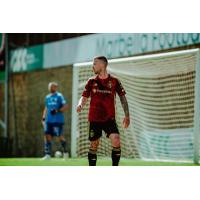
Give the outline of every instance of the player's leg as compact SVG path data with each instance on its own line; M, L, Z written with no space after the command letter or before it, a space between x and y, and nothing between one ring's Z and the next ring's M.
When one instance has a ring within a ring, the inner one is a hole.
M121 154L120 139L120 135L117 133L111 133L109 137L111 141L112 149L112 153L111 158L112 156L112 165L114 166L118 166L120 159Z
M112 147L112 151L111 155L112 159L112 165L114 166L118 166L120 159L121 154L120 141L120 137L118 128L115 120L110 120L106 122L104 126L104 131L107 133L107 137L109 137L111 142Z
M60 143L63 149L63 152L66 153L67 153L67 148L66 141L63 135L60 135L59 138Z
M52 129L52 125L48 123L46 123L44 129L45 134L44 139L44 145L45 157L42 159L49 159L51 156L51 152L52 138L52 134L53 130Z
M68 154L67 149L66 141L63 135L63 124L57 124L55 130L55 136L57 136L62 147L63 151L63 158L66 158L64 159L68 158Z
M52 140L52 136L49 134L45 134L44 139L44 146L45 154L44 159L49 159L51 156L51 150Z
M89 166L96 166L97 158L97 150L99 145L101 134L102 136L102 128L100 123L92 122L90 122L89 125L89 135L90 145L88 154L88 158Z
M66 141L63 135L61 135L60 137L59 135L59 140L63 150L63 158L66 159L69 157L69 154L68 154Z
M97 151L99 144L100 139L98 139L94 141L90 141L90 145L88 154L88 158L89 166L96 166L97 158Z

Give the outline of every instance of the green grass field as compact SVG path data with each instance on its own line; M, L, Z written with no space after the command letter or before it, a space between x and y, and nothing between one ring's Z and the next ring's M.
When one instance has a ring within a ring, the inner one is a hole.
M44 161L39 158L1 158L0 161L0 166L87 166L88 164L87 159L85 158L70 158L66 160L53 158L50 160L46 160ZM120 162L120 166L199 166L192 163L183 163L165 162L159 162L145 161L133 159L126 159L122 158ZM111 159L109 158L98 158L97 166L111 166Z

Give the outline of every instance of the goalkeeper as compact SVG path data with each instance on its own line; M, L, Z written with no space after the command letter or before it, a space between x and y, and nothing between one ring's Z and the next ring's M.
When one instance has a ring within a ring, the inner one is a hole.
M106 57L101 56L94 58L93 69L95 76L90 78L87 82L84 90L77 106L77 113L81 112L89 97L91 97L90 104L88 120L89 120L89 134L90 146L88 154L88 160L90 166L96 166L97 156L97 151L101 135L102 137L102 129L106 134L109 139L110 139L112 147L112 166L118 166L120 160L121 152L120 143L120 139L118 127L116 123L115 116L115 104L116 92L119 96L125 115L123 122L124 129L130 125L129 110L127 100L125 96L125 91L119 80L115 77L107 73L107 68L108 62Z
M63 157L67 159L68 155L66 147L66 142L63 133L64 117L63 112L67 110L68 109L68 105L66 101L61 93L57 92L58 84L54 82L50 82L52 83L49 83L48 88L50 92L51 93L46 96L45 103L45 108L43 112L42 122L43 124L45 135L44 139L45 141L44 148L45 146L45 153L44 160L52 158L51 157L51 147L52 139L54 136L58 137L60 142L63 149Z

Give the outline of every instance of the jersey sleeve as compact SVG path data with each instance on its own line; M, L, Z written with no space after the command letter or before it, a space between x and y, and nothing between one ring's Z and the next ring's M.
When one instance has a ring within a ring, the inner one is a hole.
M66 99L65 99L63 95L61 95L60 98L61 106L62 106L68 103Z
M91 80L89 79L86 84L85 87L84 92L83 90L82 96L88 98L90 96L91 90Z
M122 96L126 94L126 93L119 79L116 79L116 91L119 96Z

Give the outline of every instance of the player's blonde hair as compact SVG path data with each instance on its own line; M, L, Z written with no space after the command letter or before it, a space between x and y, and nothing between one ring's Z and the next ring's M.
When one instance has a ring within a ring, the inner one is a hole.
M52 85L53 87L53 85L57 87L58 87L58 83L54 82L50 82L48 85L48 89L49 91Z

